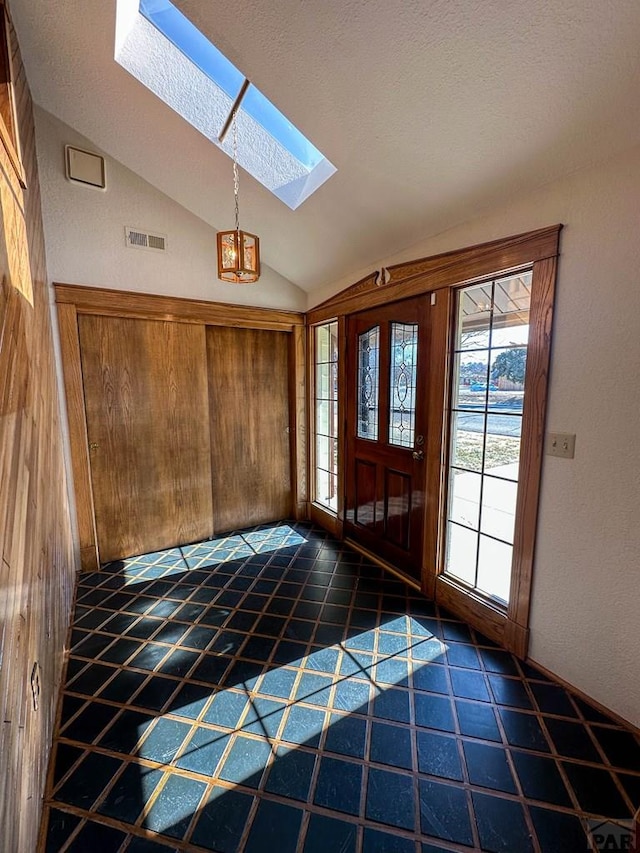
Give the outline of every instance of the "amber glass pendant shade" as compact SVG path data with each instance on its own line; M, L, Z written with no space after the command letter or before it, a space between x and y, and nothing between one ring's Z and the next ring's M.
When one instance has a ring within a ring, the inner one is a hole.
M232 230L217 232L218 266L218 277L223 281L234 283L252 283L257 281L260 275L259 239L257 236L241 230Z

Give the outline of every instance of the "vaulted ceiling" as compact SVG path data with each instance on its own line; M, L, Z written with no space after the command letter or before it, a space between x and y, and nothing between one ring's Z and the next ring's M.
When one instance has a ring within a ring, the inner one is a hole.
M264 261L307 292L352 273L354 278L380 259L473 216L480 211L640 142L640 4L635 0L565 0L561 5L542 0L285 0L231 4L218 0L173 0L176 4L301 130L336 165L338 172L296 211L292 211L248 175L242 177L242 226L261 235ZM218 230L233 224L231 166L229 159L114 61L116 0L13 0L11 7L35 101Z

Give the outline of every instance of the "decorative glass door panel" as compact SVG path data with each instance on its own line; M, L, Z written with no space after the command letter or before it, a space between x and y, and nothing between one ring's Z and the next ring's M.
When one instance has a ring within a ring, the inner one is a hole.
M346 489L345 529L348 536L410 576L420 580L422 567L425 484L425 441L428 383L428 354L427 301L422 297L396 303L351 316L348 320L347 396Z
M359 438L377 440L378 436L379 398L379 366L380 326L374 327L358 335L358 385L357 389L358 423L357 433Z
M391 323L391 334L390 383L389 443L403 447L413 447L415 435L415 408L418 331L418 324Z

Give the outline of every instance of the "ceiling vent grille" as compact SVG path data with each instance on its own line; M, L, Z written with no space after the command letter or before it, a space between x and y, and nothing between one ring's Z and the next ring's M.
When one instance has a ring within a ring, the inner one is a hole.
M125 226L125 233L126 245L131 248L165 252L167 248L167 240L166 235L152 233L135 228Z

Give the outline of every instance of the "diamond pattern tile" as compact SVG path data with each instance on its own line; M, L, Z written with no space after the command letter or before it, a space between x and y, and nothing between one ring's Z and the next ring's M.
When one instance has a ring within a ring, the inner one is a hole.
M118 561L79 579L63 696L55 734L53 771L45 799L46 853L93 850L120 853L215 851L219 853L332 853L441 853L445 851L576 853L587 848L588 821L628 821L640 805L640 743L635 734L487 640L320 529L308 524L285 522L235 532L225 537Z

